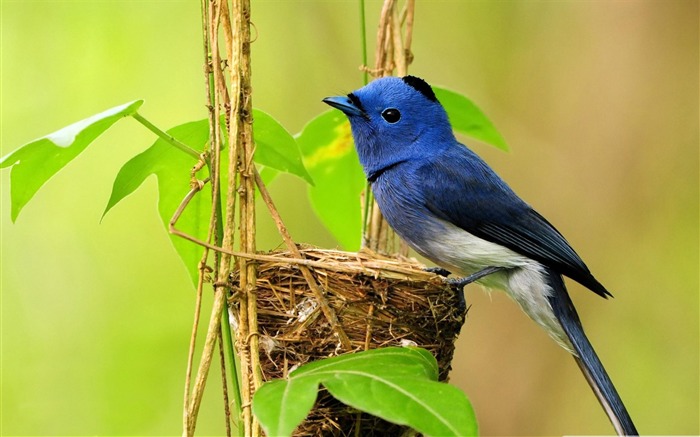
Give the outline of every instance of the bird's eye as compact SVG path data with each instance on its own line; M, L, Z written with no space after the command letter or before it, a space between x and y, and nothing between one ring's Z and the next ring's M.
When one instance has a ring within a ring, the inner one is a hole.
M393 124L399 121L401 117L400 111L394 108L388 108L383 111L381 115L386 121Z

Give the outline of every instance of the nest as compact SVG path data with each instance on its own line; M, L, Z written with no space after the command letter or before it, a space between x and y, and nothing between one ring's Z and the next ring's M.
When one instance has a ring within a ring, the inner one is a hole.
M401 257L380 257L373 253L356 253L306 248L301 250L304 258L312 261L312 272L355 351L380 347L413 345L428 349L438 360L440 380L447 380L454 351L454 343L464 321L465 313L462 298L440 278L423 270L424 266L415 260ZM347 352L341 348L339 340L323 313L297 264L286 261L292 256L287 251L269 254L280 260L259 262L257 286L258 316L261 349L260 358L264 380L283 378L295 367L313 361ZM349 435L376 436L403 435L411 430L356 411L333 398L322 389L314 408L306 420L295 432L296 436L326 435L341 436ZM238 289L238 276L231 277L233 289Z

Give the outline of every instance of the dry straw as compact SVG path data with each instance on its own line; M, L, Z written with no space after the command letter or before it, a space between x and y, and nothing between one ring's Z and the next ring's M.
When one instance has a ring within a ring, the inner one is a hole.
M431 351L437 357L442 381L447 379L456 339L464 320L465 313L458 294L432 273L426 273L418 261L401 257L384 257L368 252L353 253L304 247L300 252L302 256L318 265L312 269L313 276L322 289L326 300L337 316L338 321L349 338L352 351L399 345L415 345ZM289 261L292 255L289 251L269 254L270 260L258 262L258 277L256 285L261 370L265 380L282 378L299 365L346 352L330 324L323 314L315 296L298 265ZM323 391L314 409L303 425L296 430L295 435L372 435L401 435L405 429L364 414L358 417L357 411L342 404ZM238 304L237 295L242 292L236 271L230 279L233 294L228 303L235 314Z

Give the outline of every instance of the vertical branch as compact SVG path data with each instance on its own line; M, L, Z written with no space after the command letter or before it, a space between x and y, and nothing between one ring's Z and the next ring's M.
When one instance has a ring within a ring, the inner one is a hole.
M210 55L213 80L213 108L210 121L210 138L212 138L212 162L211 169L213 181L212 188L212 212L210 222L212 227L216 229L215 243L221 245L225 235L222 222L220 190L221 182L221 108L227 104L228 98L225 81L222 71L223 66L219 49L218 28L223 21L222 16L224 9L225 3L210 1L211 19L209 28L210 32L209 37L212 55ZM219 345L224 406L224 412L227 435L231 436L230 423L231 418L226 375L226 363L224 349L224 342L226 338L226 348L231 348L230 335L225 335L226 330L230 329L229 324L221 321L227 321L228 312L222 310L219 316L219 325L217 338ZM217 278L215 288L215 299L226 299L227 291L226 287L222 287L220 282L222 267L220 253L215 252L214 259L213 277ZM232 358L233 384L237 389L234 361ZM212 318L217 313L218 309L212 312ZM240 400L235 404L240 409Z
M229 144L225 213L222 221L220 245L223 250L218 254L215 268L214 301L207 333L192 398L187 407L186 434L193 435L204 388L217 338L221 340L221 322L227 301L227 283L233 264L232 252L236 227L235 216L237 191L236 187L241 151L252 138L249 122L244 122L250 113L250 104L241 96L249 94L249 72L249 51L244 52L243 47L249 39L248 19L243 20L245 7L235 0L230 11L234 23L229 22L229 12L227 0L209 0L207 37L209 42L214 80L214 101L211 107L210 130L214 150L211 169L215 196L214 209L219 212L218 189L222 176L220 172L221 131L219 111L222 106L226 109ZM250 355L247 349L248 325L246 293L242 293L240 304L238 338L242 380L249 381ZM250 409L251 393L250 384L243 383L240 406L243 412L243 424L246 434L250 435L251 416ZM223 23L228 59L230 64L229 77L231 89L229 94L223 73L219 47L219 23ZM247 251L252 247L254 252L254 233L246 232L246 241L241 240L241 250ZM242 195L242 212L245 208L244 217L250 212L250 201ZM246 284L250 285L251 269L247 267L242 271L242 277L247 273ZM246 219L241 229L250 229L251 219ZM211 223L217 223L217 214L213 214ZM247 71L245 81L242 71ZM254 212L251 220L254 224ZM253 269L252 281L255 281Z
M203 290L204 278L204 271L209 250L205 247L199 267L199 274L196 295L195 310L192 330L189 347L187 364L183 405L183 435L188 435L189 425L190 421L189 410L191 378L198 328L201 310L201 302ZM213 138L213 114L211 90L211 61L209 56L208 19L208 13L207 0L201 0L202 28L206 98L209 115L210 138ZM212 227L209 227L209 237L211 237Z
M415 0L407 0L404 11L405 11L405 38L403 46L404 46L405 54L407 65L411 64L413 60L413 56L411 51L413 28L414 18L415 4Z
M227 437L231 437L231 420L230 422L231 415L229 403L228 391L226 381L227 379L225 361L225 356L223 338L223 331L219 341L219 354L221 366L221 378L223 382L224 415L226 433ZM221 324L222 331L229 328Z
M232 12L240 24L237 28L238 47L240 51L238 96L240 108L238 121L240 125L239 139L240 145L239 169L240 179L240 218L241 231L240 251L248 253L255 253L256 249L255 234L255 196L254 165L253 161L254 149L252 125L252 98L250 50L250 0L232 0ZM245 337L239 336L241 347L247 349L248 367L245 378L244 399L244 424L247 435L257 436L261 434L261 430L251 411L252 395L262 383L262 375L260 370L256 288L257 274L255 262L239 257L241 285L245 296L245 303L241 302L241 307L247 306L246 318L241 317L241 323L247 325ZM232 78L232 93L234 87Z
M230 378L236 410L236 420L240 433L242 429L240 425L242 414L242 401L238 375L238 370L231 332L231 313L224 308L221 319L221 340L228 354L224 354L228 359L228 365L230 369ZM223 34L230 36L225 38L227 60L232 58L232 44L231 40L232 30L228 5L228 0L219 0L219 18L218 23L223 27ZM218 107L225 111L226 128L230 128L230 113L231 103L224 75L220 74L217 83L217 89L219 101ZM221 179L219 163L220 155L220 148L216 151L217 163L215 167L217 172L217 183L215 187L216 215L219 220L218 225L217 245L221 246L224 232L220 219L221 211L221 199L218 193ZM227 426L227 433L229 423L230 411L226 397L227 383L226 378L222 380L226 404ZM220 254L217 250L215 262L215 277L219 277ZM216 124L217 128L221 133L220 117ZM217 42L217 59L221 57ZM225 65L221 65L220 73ZM234 179L232 183L236 184Z
M395 6L392 11L391 22L391 32L393 51L393 57L398 76L405 76L407 73L407 66L402 37L401 32L401 22L399 18L399 14L398 10Z
M386 43L386 36L388 31L389 21L395 4L395 0L385 0L380 17L376 43L375 60L375 73L379 78L391 74L391 69L386 71L386 54L388 47Z
M376 40L375 57L375 64L373 72L376 77L383 77L391 74L393 69L391 59L387 54L391 49L388 43L388 37L390 37L390 23L392 11L395 6L395 0L385 0L381 11ZM379 235L383 218L376 203L373 198L369 183L366 185L366 201L367 209L365 213L366 221L364 225L363 245L374 251L379 251L383 250Z
M407 0L407 1L402 12L402 22L405 26L404 39L402 46L402 52L400 57L403 59L403 63L404 69L403 73L399 70L398 74L401 76L408 74L408 66L413 62L413 55L411 51L415 5L415 0ZM406 242L399 238L399 255L408 256L409 252L409 247Z
M363 75L363 84L367 85L369 80L368 75L367 67L368 63L367 48L366 27L365 6L365 0L359 0L360 12L360 24L361 40Z
M410 51L414 16L415 0L407 0L403 11L399 13L397 0L385 0L382 9L377 33L375 57L375 67L373 72L378 78L393 74L394 69L399 76L405 76L408 71L408 66L412 60L412 55ZM373 251L382 252L388 252L391 248L390 244L394 236L376 203L371 197L370 186L368 185L366 190L365 213L363 244ZM400 249L402 254L407 254L407 245L401 241ZM402 36L401 26L405 23L405 36Z
M252 92L250 44L250 0L244 0L243 5L244 28L243 39L243 84L244 102L243 119L244 125L243 132L245 156L245 167L242 173L245 178L246 207L247 211L246 220L248 224L246 228L246 253L256 253L256 232L255 225L256 221L255 204L254 152ZM262 376L259 359L257 308L256 302L257 298L256 290L251 290L252 295L249 301L249 308L253 316L249 320L250 332L254 334L251 341L251 348L254 388L259 388L262 383ZM249 266L249 282L254 288L257 278L257 267L254 263Z
M225 282L220 281L223 274L228 275L229 270L226 264L230 255L222 254L219 260L217 279L213 306L203 349L192 395L187 408L186 435L193 435L204 389L213 357L215 344L220 337L221 315L225 303L226 291ZM218 158L221 148L219 107L220 103L219 92L213 92L214 101L211 106L210 123L210 131L212 142L212 159L213 163L210 167L212 177L213 195L211 223L210 229L216 227L218 212L217 204L219 177L219 162ZM222 81L221 64L219 54L217 33L221 9L215 2L210 1L208 11L208 38L211 57L211 67L214 78L214 90L220 90ZM222 247L226 248L226 241L229 236L224 232ZM225 228L229 229L228 215Z
M245 174L246 164L252 157L252 126L249 121L250 107L250 79L249 22L248 17L249 5L246 0L232 0L230 11L231 22L224 22L224 36L229 62L230 100L228 116L229 124L228 128L230 144L229 155L229 179L227 197L227 217L230 213L232 227L228 231L232 237L234 230L235 198L240 195L240 238L239 247L242 252L255 253L254 211L246 193L248 184ZM251 382L255 359L249 349L251 306L250 300L255 283L255 266L239 257L240 284L243 291L238 297L238 329L236 333L236 343L240 360L242 424L244 436L253 435L254 429L251 408L253 389ZM222 246L230 250L233 248L233 240L229 246ZM235 184L239 176L240 189ZM225 7L228 13L228 3L224 0ZM256 316L254 310L251 315Z

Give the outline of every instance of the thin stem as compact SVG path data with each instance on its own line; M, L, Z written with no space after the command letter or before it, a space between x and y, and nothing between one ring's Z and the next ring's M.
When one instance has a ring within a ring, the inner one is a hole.
M197 290L193 323L188 353L184 395L183 408L183 437L190 436L190 425L189 404L191 392L191 386L192 372L198 328L201 314L201 304L202 300L204 279L209 249L205 248L199 265ZM210 86L208 76L211 76L211 70L209 54L208 27L208 17L206 0L201 0L202 32L202 39L204 58L204 63L207 91L208 98ZM185 207L196 193L200 191L205 182L193 184L190 192L183 201L170 222L170 227L173 227ZM212 117L211 99L208 99L209 116ZM191 175L194 180L196 175L194 170ZM211 234L211 226L209 232L209 237Z
M228 354L226 355L228 366L230 369L229 376L232 385L235 411L235 422L240 432L244 428L241 426L242 408L242 403L239 380L238 376L239 372L238 365L235 359L235 349L233 343L231 332L230 314L226 308L222 315L223 345ZM224 232L221 218L222 216L222 205L221 198L217 189L216 206L217 215L216 228L216 241L219 246L223 240L223 234ZM217 276L218 276L219 256L216 257ZM217 255L220 253L217 251Z
M367 44L366 29L365 0L359 0L360 8L361 46L363 67L363 84L367 85L369 81ZM366 240L369 212L372 199L372 194L369 181L367 182L365 188L364 204L362 226L362 246L364 246Z
M218 246L223 242L222 205L220 191L220 131L219 126L220 122L219 111L220 104L217 99L216 84L213 68L220 68L220 66L213 67L211 54L208 49L205 53L209 61L207 71L207 94L210 107L210 131L215 131L219 134L210 134L210 137L216 139L216 144L209 145L216 159L212 159L211 166L211 171L215 178L215 188L212 192L212 212L210 220L210 240L211 238L211 230L215 228L214 240ZM230 372L229 378L233 388L234 406L236 414L234 421L237 427L240 428L241 404L240 388L238 382L238 370L234 356L234 350L231 337L229 315L226 307L222 314L222 322L220 340L220 347L222 355L222 385L225 404L224 406L227 436L231 435L230 425L231 411L228 401L226 363ZM223 1L218 8L219 21L226 22L227 20L223 15L229 16L226 7L227 3ZM214 277L219 277L220 259L221 254L215 251L214 260ZM207 19L207 24L211 23Z
M398 11L396 7L393 7L391 13L391 26L390 31L393 48L394 64L397 71L397 75L401 77L407 75L407 68L406 57L404 52L403 43L401 32L401 24Z
M339 321L335 312L330 305L323 292L310 270L302 263L300 263L300 270L310 288L314 294L319 304L324 315L337 336L343 347L346 351L350 351L352 347L350 340ZM281 218L278 211L273 202L256 168L253 167L254 178L262 198L268 209L288 250L297 258L302 258L303 256L295 244ZM240 258L251 258L247 256ZM251 251L250 254L256 256Z
M223 342L224 332L228 330L228 327L224 324L226 317L222 315L222 320L218 343L219 347L219 354L221 370L221 376L223 388L223 394L224 414L226 434L227 437L231 437L231 416L228 392L227 384L226 361ZM222 313L227 315L227 310Z
M415 0L407 0L404 11L406 11L405 20L405 36L404 45L405 55L407 59L407 64L411 64L413 56L411 52L411 48L413 32L414 15L415 7Z
M241 425L242 411L242 404L239 380L239 368L236 358L231 332L230 315L227 307L222 316L222 325L224 349L228 352L226 356L229 370L229 377L232 383L235 414L235 422L240 434L243 429ZM219 167L220 159L220 140L216 148L216 179L213 202L215 204L212 216L216 228L215 241L218 246L222 245L224 232L223 223L222 201L220 189ZM212 113L212 117L219 117L216 121L210 119L210 127L217 130L217 138L221 137L219 110L221 106L217 96L217 82L211 67L208 76L208 90L209 102L216 102L217 108ZM225 35L231 34L230 13L227 0L219 2L218 22L223 26ZM224 108L230 106L230 100L224 80L220 80L221 84L218 89ZM220 252L215 252L214 277L219 277L219 270L221 263ZM231 52L230 41L226 37L227 55L227 60L231 59ZM230 121L228 111L225 115L228 127ZM217 58L221 58L218 52L218 39L217 42ZM212 28L217 27L213 24Z
M367 44L366 31L365 0L359 0L360 8L360 20L361 40L361 44L363 68L363 84L367 86L369 79L368 70L367 72L368 64Z
M222 313L227 304L225 282L221 278L223 269L228 276L228 267L224 261L225 256L221 256L222 261L218 266L218 272L213 305L204 345L201 356L191 401L188 405L188 413L189 417L187 435L193 435L204 389L212 359L214 345L221 336L221 325ZM221 141L219 136L220 130L218 125L220 118L218 113L219 102L217 98L214 102L210 102L210 136L213 132L212 146L214 150L211 171L213 179L213 199L218 198L219 176L219 168L218 159ZM211 44L211 63L216 84L217 73L220 73L220 61L218 55L217 34L220 10L214 2L208 4L208 40ZM212 215L210 223L208 240L212 238L212 233L216 226L217 218L220 214L217 208L218 204L214 199L212 203ZM226 238L222 243L226 246ZM212 70L207 69L207 73Z
M368 245L369 240L367 228L369 223L370 209L373 203L373 196L371 188L371 184L367 180L365 187L363 218L362 235L362 247Z
M188 407L191 390L191 379L193 364L196 342L198 328L201 312L201 305L203 292L204 272L206 265L206 255L209 249L205 249L205 254L199 265L199 272L194 315L193 326L190 341L188 354L186 375L184 399L183 410L183 435L188 436L189 418Z
M138 121L143 125L169 144L186 153L198 160L200 159L200 152L196 151L185 144L179 141L170 135L163 131L158 128L142 116L137 112L132 114L133 118Z
M235 370L237 369L237 364L235 358L235 353L231 333L230 313L227 309L223 314L222 324L226 324L223 330L224 338L223 343L227 352L227 360L229 363L229 367ZM237 370L230 374L232 388L237 415L235 419L235 423L240 432L242 429L240 421L242 409L241 408L242 403Z

